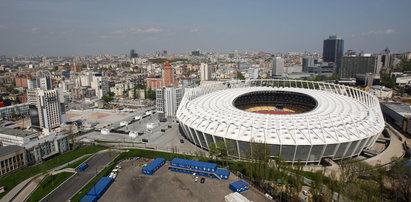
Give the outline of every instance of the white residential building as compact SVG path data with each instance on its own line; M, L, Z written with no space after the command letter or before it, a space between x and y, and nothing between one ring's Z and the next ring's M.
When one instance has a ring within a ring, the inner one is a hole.
M209 65L205 63L201 63L200 67L200 71L201 81L204 81L211 80L211 67L209 67Z
M284 59L280 57L275 57L274 59L273 57L272 66L272 76L275 77L283 77L284 75Z
M164 113L165 117L170 118L174 118L178 107L184 94L184 89L182 88L166 87L160 89L156 89L156 111L159 113Z

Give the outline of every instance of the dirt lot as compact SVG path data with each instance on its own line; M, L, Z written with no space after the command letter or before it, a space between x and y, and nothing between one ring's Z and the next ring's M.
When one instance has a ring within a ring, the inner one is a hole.
M195 182L191 175L168 171L168 164L165 165L152 176L142 174L141 169L145 161L143 160L128 160L121 163L122 168L114 182L99 201L103 202L120 201L144 201L183 202L208 201L224 201L224 196L232 192L229 188L229 183L230 183L239 179L231 173L229 180L222 180L207 178L205 178L205 183ZM270 201L261 194L252 188L249 190L241 194L253 202Z

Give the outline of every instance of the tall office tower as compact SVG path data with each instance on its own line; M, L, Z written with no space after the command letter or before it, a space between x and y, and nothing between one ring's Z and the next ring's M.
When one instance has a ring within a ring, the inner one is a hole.
M284 59L280 57L275 57L274 59L273 57L272 64L272 75L275 79L275 77L279 78L284 76Z
M130 56L128 57L133 58L137 58L138 56L138 55L133 48L132 50L131 48L130 52Z
M326 62L334 62L337 68L337 72L340 72L341 62L341 57L343 56L344 50L344 41L343 39L336 36L329 36L329 38L324 40L323 47L323 61Z
M51 73L47 70L40 70L36 72L36 88L39 88L43 90L51 90L53 88L52 85L51 76L50 78Z
M31 120L31 124L33 128L44 129L47 131L49 131L60 126L64 122L66 121L65 114L65 110L64 103L61 103L59 97L57 90L45 90L37 88L32 89L28 89L27 93L29 105L29 111Z
M158 113L162 113L165 117L170 118L174 118L176 115L177 109L179 105L184 94L184 88L166 87L162 87L164 88L156 89L156 110Z
M200 56L200 50L194 50L196 51L192 51L191 54L193 56Z
M166 63L165 61L163 69L163 73L162 77L164 81L164 86L167 87L172 86L174 85L173 70L171 64L170 65L167 61Z
M103 96L108 95L109 91L109 85L107 81L102 75L102 74L99 73L92 75L91 88L95 90L97 98L101 99Z
M200 67L200 71L201 81L204 81L211 80L211 68L207 65L209 64L203 63L201 63Z

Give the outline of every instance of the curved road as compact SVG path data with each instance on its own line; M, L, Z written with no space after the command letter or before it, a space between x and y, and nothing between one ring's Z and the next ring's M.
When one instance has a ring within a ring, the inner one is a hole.
M48 201L52 202L59 201L64 202L62 201L67 201L75 194L93 178L104 168L113 160L120 154L120 151L112 150L113 151L105 150L99 152L93 157L88 161L89 167L84 171L77 174L71 178L43 199L42 201Z

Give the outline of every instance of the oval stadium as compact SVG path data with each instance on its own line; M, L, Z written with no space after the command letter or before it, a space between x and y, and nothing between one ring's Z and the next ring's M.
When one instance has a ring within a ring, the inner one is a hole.
M290 163L301 162L307 164L318 164L324 158L336 160L357 156L365 149L370 148L375 142L384 129L384 121L378 100L375 96L358 89L341 85L312 81L268 79L270 80L256 80L219 82L194 88L187 89L177 111L177 118L184 136L192 143L206 150L213 144L220 142L225 142L229 156L244 160L252 149L252 143L264 143L268 148L271 157L280 156L282 160Z

